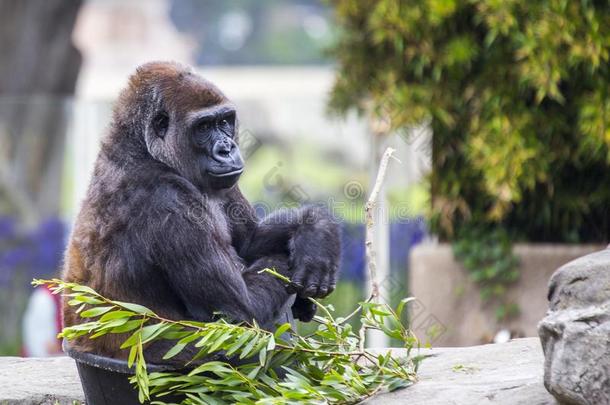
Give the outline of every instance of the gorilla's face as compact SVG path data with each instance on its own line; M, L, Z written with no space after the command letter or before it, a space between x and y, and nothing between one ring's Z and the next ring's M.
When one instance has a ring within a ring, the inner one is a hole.
M164 81L154 81L155 88L150 92L154 95L151 105L152 113L145 135L148 151L154 158L167 164L173 168L203 191L226 189L235 185L244 169L244 164L237 143L237 125L235 108L215 86L190 72L178 72L169 80L166 76Z
M236 117L235 110L231 105L222 104L192 114L189 120L192 124L188 133L191 145L196 156L198 166L202 177L207 179L209 186L215 189L222 189L231 187L236 183L244 169L243 161L237 144L235 140Z

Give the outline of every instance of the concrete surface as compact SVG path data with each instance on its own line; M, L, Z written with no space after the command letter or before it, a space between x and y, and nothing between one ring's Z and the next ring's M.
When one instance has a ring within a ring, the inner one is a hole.
M414 386L391 393L387 393L371 398L367 404L379 404L442 405L449 404L470 405L474 404L539 405L556 403L543 387L543 358L540 343L537 339L519 339L508 343L464 348L441 348L421 350L422 354L431 355L421 364L419 380ZM74 400L79 403L84 400L74 361L65 357L47 359L0 357L0 405L27 404L72 404Z

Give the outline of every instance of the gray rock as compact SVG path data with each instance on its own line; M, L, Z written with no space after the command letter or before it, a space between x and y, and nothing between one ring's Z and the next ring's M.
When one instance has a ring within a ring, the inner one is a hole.
M420 367L419 380L414 386L394 392L382 394L368 400L367 404L392 404L431 405L460 404L464 405L481 404L517 404L538 405L555 403L551 395L547 393L542 384L543 358L539 340L535 338L514 340L508 343L460 348L439 348L422 350L420 354L432 356L424 360ZM0 357L0 405L23 404L65 404L82 403L84 399L74 361L66 357L47 359L26 359L10 357Z
M554 273L549 284L549 310L546 317L540 323L538 328L545 356L545 366L544 383L549 392L553 394L559 402L567 404L610 404L610 248L583 257L566 264Z
M42 404L46 405L84 403L84 396L74 361L66 357L44 358L32 358L0 357L0 404L5 405L37 405Z
M483 405L487 404L506 405L532 405L557 404L543 386L543 356L539 339L535 338L524 338L504 343L467 347L445 348L437 348L422 350L420 354L431 355L421 363L417 383L411 387L371 398L365 404L372 405L398 404L419 405Z

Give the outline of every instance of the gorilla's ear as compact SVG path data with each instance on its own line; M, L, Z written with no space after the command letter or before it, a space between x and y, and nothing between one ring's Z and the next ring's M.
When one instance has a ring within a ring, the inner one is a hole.
M152 123L152 128L156 136L160 138L164 138L168 129L169 125L169 115L164 111L160 111L162 112L157 113L155 117L153 118Z
M165 154L165 144L164 139L169 129L169 115L163 110L156 113L146 127L144 136L147 149L150 155L157 160L165 162L164 158Z

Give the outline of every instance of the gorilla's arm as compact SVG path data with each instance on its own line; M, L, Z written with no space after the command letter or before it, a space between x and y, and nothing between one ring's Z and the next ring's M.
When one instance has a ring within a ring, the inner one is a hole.
M270 267L287 276L292 277L287 257L280 255L271 255L256 261L246 268L231 246L228 237L228 230L223 230L221 221L213 216L213 212L206 211L195 219L189 218L179 201L169 204L165 201L153 208L159 215L152 215L145 228L147 235L143 235L142 239L151 241L148 254L168 282L168 286L180 299L189 315L195 320L208 321L212 319L214 312L222 312L233 320L251 322L254 318L259 324L272 326L272 322L280 315L291 298L282 281L268 274L257 272L263 268Z
M336 284L340 250L339 226L326 209L318 206L305 206L300 208L279 210L258 221L252 208L238 190L232 196L227 215L231 224L233 242L239 255L248 263L271 254L287 254L290 259L290 264L293 269L291 292L297 292L300 297L324 297L334 290Z

